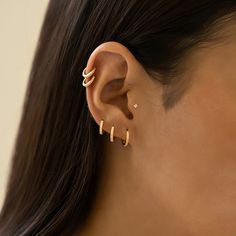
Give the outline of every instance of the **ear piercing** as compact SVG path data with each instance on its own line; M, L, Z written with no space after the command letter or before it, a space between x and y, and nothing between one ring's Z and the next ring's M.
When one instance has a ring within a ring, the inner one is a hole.
M112 126L110 134L110 141L113 142L114 142L114 126Z
M122 145L125 147L127 147L129 143L129 131L130 130L126 129L126 140L120 140L122 141ZM114 124L111 128L110 137L110 142L114 142L114 128L115 130ZM99 132L102 136L103 132L103 128L104 120L101 120L99 128Z
M123 140L122 139L122 143L125 148L128 144L129 142L129 132L127 128L126 131L126 140L125 141Z
M103 133L103 128L104 120L101 120L99 130L100 135L104 134Z
M84 79L82 83L83 86L86 87L90 86L93 82L95 78L95 76L91 77L93 78L91 79L87 82L87 80L86 79L92 76L94 73L96 69L94 66L94 69L92 71L86 74L85 72L87 68L87 66L83 71L82 76L83 74Z

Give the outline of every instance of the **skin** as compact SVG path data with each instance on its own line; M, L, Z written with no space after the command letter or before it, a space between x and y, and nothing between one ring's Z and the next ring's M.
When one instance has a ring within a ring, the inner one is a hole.
M98 126L104 118L104 132L103 138L105 161L98 193L92 210L87 222L78 235L87 236L97 235L110 236L142 236L146 235L179 236L197 235L206 236L236 236L236 230L236 61L236 37L231 37L221 45L198 50L190 55L186 63L189 69L183 74L193 83L180 102L173 108L167 112L163 109L161 96L163 92L163 87L146 73L143 67L135 58L127 48L116 42L106 42L94 50L89 59L87 67L89 72L96 66L94 83L86 89L88 107ZM122 147L121 139L125 140L126 128L130 131L130 141L128 147ZM113 123L115 127L115 140L113 144L109 140L109 134ZM137 110L132 106L138 104ZM117 78L121 78L118 83Z

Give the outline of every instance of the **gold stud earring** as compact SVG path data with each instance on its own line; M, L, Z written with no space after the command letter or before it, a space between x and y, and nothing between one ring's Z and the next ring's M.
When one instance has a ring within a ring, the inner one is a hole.
M103 128L104 120L102 119L100 123L99 132L101 136L103 133Z
M129 131L130 130L126 129L126 140L124 141L123 139L122 142L123 146L126 147L128 146L129 140Z
M138 104L135 104L133 105L135 109L138 107Z
M92 76L94 73L96 69L95 66L93 70L86 74L85 72L87 68L87 67L83 70L82 75L84 78L83 82L82 83L83 86L86 87L90 86L93 82L95 78L95 76L92 77L92 79L90 79L87 83L86 79Z

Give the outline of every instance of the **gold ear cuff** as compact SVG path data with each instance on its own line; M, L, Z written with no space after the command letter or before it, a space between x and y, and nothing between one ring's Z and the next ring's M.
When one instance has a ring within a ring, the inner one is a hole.
M127 147L129 143L129 131L130 130L126 129L126 138L125 142L123 139L122 141L122 145L125 147ZM110 142L114 142L114 128L115 130L114 124L111 128L110 137ZM100 123L99 129L99 133L102 135L103 134L103 130L104 120L102 119Z

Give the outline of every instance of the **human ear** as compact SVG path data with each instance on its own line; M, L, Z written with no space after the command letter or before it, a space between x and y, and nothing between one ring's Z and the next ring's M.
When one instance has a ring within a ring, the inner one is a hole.
M127 136L127 131L128 129L130 142L132 145L132 139L136 130L135 116L135 112L140 99L140 91L142 72L143 68L128 49L121 44L113 41L110 41L102 44L95 49L89 58L86 69L86 74L94 70L93 77L94 81L86 89L86 97L90 113L93 117L96 123L100 126L102 120L104 121L103 126L104 131L110 134L113 128L114 133L114 137L120 138L122 140L126 140ZM85 78L89 80L89 78Z

